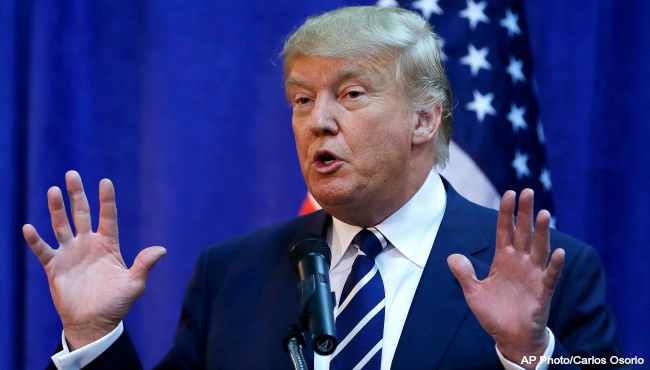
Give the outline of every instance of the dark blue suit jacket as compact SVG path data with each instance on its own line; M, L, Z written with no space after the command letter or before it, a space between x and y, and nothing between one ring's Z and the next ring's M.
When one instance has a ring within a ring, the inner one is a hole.
M187 289L174 345L156 369L290 369L290 362L281 344L289 325L296 320L298 313L297 275L289 260L289 249L295 240L306 234L325 234L332 218L321 211L257 231L205 251L200 259ZM502 369L496 354L494 341L482 328L466 304L461 287L447 266L446 257L453 253L461 253L470 258L480 279L487 275L494 253L497 212L466 201L445 182L448 201L444 217L410 309L395 355L392 368L408 370L429 369ZM554 230L551 234L551 246L566 249L565 267L552 302L548 324L556 337L555 356L571 355L608 357L618 353L615 341L615 328L611 312L606 303L605 284L601 263L597 254L590 246ZM140 363L127 333L89 366L89 369L140 369ZM306 349L305 353L310 369L313 365L313 352Z

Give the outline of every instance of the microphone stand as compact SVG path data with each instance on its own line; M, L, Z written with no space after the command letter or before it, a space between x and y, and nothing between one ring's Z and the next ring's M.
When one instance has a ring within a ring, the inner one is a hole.
M288 332L287 336L284 341L284 346L285 350L289 353L290 359L295 370L309 370L305 360L302 349L305 343L303 334L296 324L290 326Z
M309 370L303 353L303 349L306 343L305 340L304 332L309 330L308 327L306 312L306 305L313 293L313 290L308 289L308 293L303 295L300 304L301 308L298 318L298 323L290 325L286 336L283 343L284 348L288 353L294 370ZM299 283L299 289L302 289L304 283ZM311 285L307 284L308 288Z
M308 330L307 317L306 319L305 309L308 299L301 300L301 311L299 317L299 323L290 325L288 329L288 333L283 342L283 347L289 354L294 370L309 370L303 354L303 348L305 345L305 341L303 332ZM336 302L334 292L331 292L332 302ZM328 347L332 353L338 343L333 344L334 348Z

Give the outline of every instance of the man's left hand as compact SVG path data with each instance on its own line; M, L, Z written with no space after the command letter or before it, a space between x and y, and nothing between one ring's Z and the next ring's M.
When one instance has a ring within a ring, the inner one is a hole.
M556 249L549 260L550 249L549 238L550 215L548 211L542 209L538 214L533 229L533 191L525 188L520 195L517 221L514 225L515 191L506 191L501 201L497 223L495 256L488 275L484 280L478 280L471 262L466 257L459 254L454 254L448 257L448 265L461 285L468 305L484 329L494 338L501 353L512 362L521 364L523 356L536 355L538 359L545 351L549 341L546 329L551 299L564 262L564 250ZM536 364L531 364L523 367L534 368Z

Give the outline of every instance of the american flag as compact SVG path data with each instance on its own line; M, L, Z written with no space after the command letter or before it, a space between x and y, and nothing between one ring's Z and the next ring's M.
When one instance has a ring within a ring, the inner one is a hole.
M496 209L501 195L509 188L518 192L528 187L535 191L535 209L548 209L553 214L550 174L545 160L543 127L539 118L532 73L533 67L523 9L521 1L427 0L407 1L379 0L377 6L400 6L417 12L427 19L440 37L444 52L444 63L454 97L452 140L449 164L441 173L448 178L458 191L474 202ZM314 202L308 198L303 205L302 213L313 209Z

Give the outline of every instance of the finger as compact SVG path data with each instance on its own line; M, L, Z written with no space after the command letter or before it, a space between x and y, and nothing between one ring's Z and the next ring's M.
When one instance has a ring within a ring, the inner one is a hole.
M525 252L530 252L533 242L533 237L534 233L533 228L533 219L534 193L532 189L526 188L520 193L519 200L519 205L517 213L517 220L513 240L514 247Z
M559 279L564 262L565 256L565 252L562 248L558 248L552 253L548 267L544 273L543 280L544 286L552 292L555 288Z
M452 254L447 259L448 265L454 275L459 282L465 295L468 296L472 291L475 285L478 281L473 267L468 258L460 254Z
M62 196L61 190L56 186L50 188L47 193L49 211L53 230L56 238L60 244L63 244L73 237L72 231L70 226Z
M51 259L54 255L55 251L42 239L35 228L30 224L25 224L22 229L23 235L27 243L32 251L37 257L43 266L47 265L47 264Z
M99 192L100 212L99 217L98 232L114 239L118 241L118 229L117 212L115 200L115 193L113 183L108 179L102 179L99 184Z
M77 234L84 234L91 231L91 219L88 201L84 191L81 178L78 172L71 170L66 173L65 177L68 194L70 202L71 212L75 228Z
M155 246L146 248L139 253L136 257L132 266L130 270L132 275L135 280L139 280L143 282L146 280L149 272L155 263L166 254L166 248L159 246Z
M541 210L537 215L533 247L531 251L531 260L539 266L543 268L546 266L547 261L550 250L550 245L549 241L550 237L550 213L546 210Z
M513 230L514 232L513 216L516 192L509 190L504 193L501 201L497 221L496 244L497 250L504 247L512 244Z

